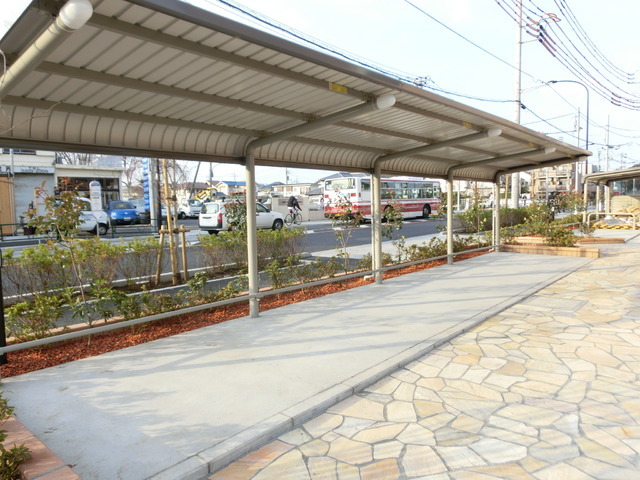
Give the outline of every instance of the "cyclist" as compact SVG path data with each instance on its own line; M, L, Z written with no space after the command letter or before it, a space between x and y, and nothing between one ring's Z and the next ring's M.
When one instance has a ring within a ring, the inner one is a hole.
M301 208L296 197L292 194L287 201L287 206L291 215L293 220L295 220L295 218L297 211L301 211Z

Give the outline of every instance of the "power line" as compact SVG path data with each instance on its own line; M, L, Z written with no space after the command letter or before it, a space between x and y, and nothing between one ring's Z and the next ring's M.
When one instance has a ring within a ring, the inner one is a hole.
M553 14L546 11L531 0L525 3L521 0L494 0L513 21L519 20L515 16L515 9L522 5L526 15L525 31L539 42L541 46L568 70L586 83L597 94L613 104L631 110L640 110L640 94L629 90L621 84L628 85L636 84L634 73L629 73L618 67L601 52L590 38L565 0L553 0L560 14ZM568 32L563 26L563 19L568 26Z
M497 60L501 63L517 71L520 70L524 74L535 80L534 76L520 69L512 64L489 51L475 42L469 39L463 35L428 13L424 10L413 3L409 0L402 0L406 3L418 11L443 27L455 35Z

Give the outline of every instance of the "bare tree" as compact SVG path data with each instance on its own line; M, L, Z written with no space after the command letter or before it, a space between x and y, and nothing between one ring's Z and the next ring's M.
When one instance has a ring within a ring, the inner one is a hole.
M101 156L87 153L60 152L57 152L57 162L62 164L75 165L91 165Z
M122 163L123 168L122 177L122 183L129 196L132 194L134 187L142 185L142 163L143 159L139 157L132 157L122 156Z

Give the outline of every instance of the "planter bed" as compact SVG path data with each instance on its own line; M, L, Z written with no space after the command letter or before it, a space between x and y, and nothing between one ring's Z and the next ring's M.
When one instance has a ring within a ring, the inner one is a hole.
M612 244L623 243L626 241L622 238L598 237L576 237L576 244ZM514 237L513 241L518 245L545 245L546 237L538 236L523 236L521 237Z
M599 258L600 254L600 250L597 248L579 247L557 247L553 246L529 244L530 245L505 244L500 245L500 251L505 252L517 253L550 255L563 256L586 257L587 258Z
M139 325L112 332L105 333L38 348L7 353L8 363L0 367L1 377L9 377L124 348L223 322L250 314L248 302L244 302L185 315L177 311L175 317L148 324ZM355 278L308 289L301 285L300 289L286 294L276 294L262 298L260 304L261 311L267 310L321 296L372 283L373 279ZM398 268L383 275L385 279L447 264L445 259L426 262L422 264ZM454 261L460 261L488 253L476 251L457 255Z

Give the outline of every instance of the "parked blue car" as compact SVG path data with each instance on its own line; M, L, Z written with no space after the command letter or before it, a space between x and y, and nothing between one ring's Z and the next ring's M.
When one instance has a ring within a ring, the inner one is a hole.
M109 201L106 211L112 224L121 225L139 223L140 218L135 206L131 202L123 200Z

